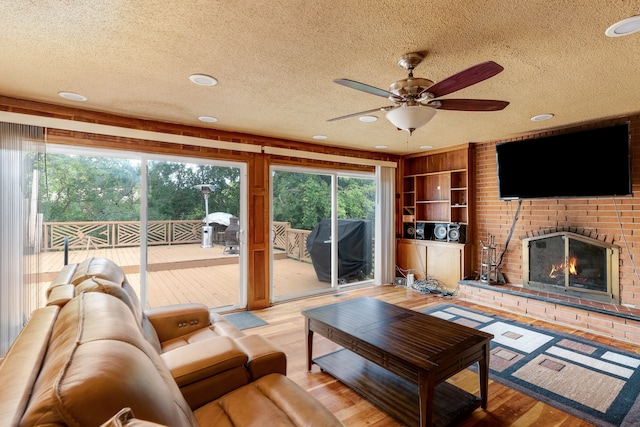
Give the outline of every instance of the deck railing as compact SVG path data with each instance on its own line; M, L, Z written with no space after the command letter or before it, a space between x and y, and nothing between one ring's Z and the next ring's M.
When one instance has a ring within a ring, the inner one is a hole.
M43 222L44 234L43 243L45 251L64 250L65 238L68 238L68 249L91 249L140 246L140 221L98 221L94 222ZM148 245L170 245L177 244L198 243L202 242L202 221L196 220L168 220L164 221L149 221L147 231ZM274 222L274 248L285 250L288 257L305 262L311 262L310 255L306 249L306 242L310 231L306 230L292 229L289 222ZM214 243L224 244L224 234L225 226L212 223Z

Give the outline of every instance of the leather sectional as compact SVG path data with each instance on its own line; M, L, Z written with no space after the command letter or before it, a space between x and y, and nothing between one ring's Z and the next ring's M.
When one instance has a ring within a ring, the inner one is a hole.
M0 382L5 386L0 389L0 426L86 426L115 425L218 426L338 426L343 425L324 406L286 376L286 355L259 335L246 335L219 315L210 313L204 305L186 304L144 310L121 269L110 260L93 258L80 264L65 266L47 290L48 305L35 311L0 365Z

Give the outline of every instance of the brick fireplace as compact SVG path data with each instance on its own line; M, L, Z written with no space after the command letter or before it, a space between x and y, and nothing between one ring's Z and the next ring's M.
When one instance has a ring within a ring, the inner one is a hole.
M614 197L537 199L522 200L518 219L514 222L519 202L500 200L498 196L496 154L495 145L499 141L475 144L474 201L474 220L473 235L467 239L473 243L474 252L472 270L479 273L481 265L480 239L486 239L487 235L494 235L499 256L507 245L503 258L500 271L508 284L523 286L523 240L538 230L581 230L590 235L619 247L619 304L640 309L640 186L640 115L562 130L570 132L630 121L631 144L632 196ZM512 140L551 135L559 131L539 134L522 135ZM536 173L544 173L544 167L540 171L531 171L533 180ZM512 236L506 246L510 232ZM580 181L577 176L576 186Z
M525 287L559 293L584 299L619 304L619 246L587 236L571 232L561 231L552 233L543 233L536 236L523 239L522 245L523 251L523 283Z
M461 297L483 304L552 322L560 323L596 333L640 343L640 191L640 114L558 131L517 136L511 140L523 139L563 132L571 132L621 123L629 121L631 133L631 167L634 195L617 197L538 199L523 200L518 212L518 201L500 201L498 194L495 145L500 141L475 144L474 201L474 220L473 234L467 238L473 245L472 269L477 275L481 269L480 239L490 235L494 236L498 255L501 260L500 271L506 282L504 286L488 286L475 281L472 285L462 282L459 291ZM618 280L618 295L609 303L573 298L564 291L562 298L553 299L547 298L544 291L525 285L524 267L525 254L522 246L535 230L584 230L586 234L619 248L618 274L614 273L617 264L613 260L611 270ZM537 171L532 171L532 180L536 173L544 173L544 167ZM579 186L579 176L575 182Z

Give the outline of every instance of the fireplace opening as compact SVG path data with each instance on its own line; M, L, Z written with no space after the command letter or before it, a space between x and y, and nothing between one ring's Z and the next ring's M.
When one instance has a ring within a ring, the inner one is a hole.
M619 247L592 238L569 232L557 232L539 236L523 239L523 256L524 266L523 277L525 286L553 292L560 292L579 297L598 301L619 303Z

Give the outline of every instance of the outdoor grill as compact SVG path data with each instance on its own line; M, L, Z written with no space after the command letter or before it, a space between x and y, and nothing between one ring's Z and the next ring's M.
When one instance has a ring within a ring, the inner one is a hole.
M239 242L238 238L239 230L239 221L237 217L233 216L229 218L229 225L226 229L224 233L225 247L223 251L224 254L239 254Z
M338 219L338 266L338 281L343 282L349 282L357 280L362 280L369 276L372 270L373 252L372 228L370 220L356 219ZM307 240L307 249L310 254L317 278L322 282L331 282L331 219L322 219L311 232Z

